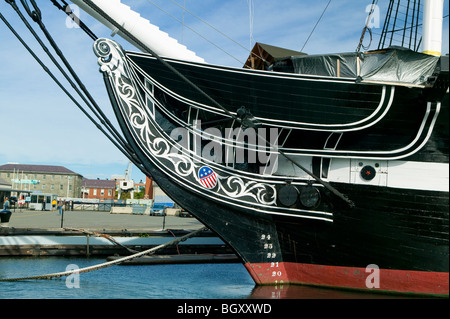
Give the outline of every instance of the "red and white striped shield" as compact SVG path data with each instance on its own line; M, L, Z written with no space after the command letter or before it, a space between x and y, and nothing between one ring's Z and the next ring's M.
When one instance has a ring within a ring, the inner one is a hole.
M218 179L217 175L214 171L214 170L209 167L205 166L204 166L199 169L198 176L200 183L205 187L209 189L210 189L214 188L217 184Z

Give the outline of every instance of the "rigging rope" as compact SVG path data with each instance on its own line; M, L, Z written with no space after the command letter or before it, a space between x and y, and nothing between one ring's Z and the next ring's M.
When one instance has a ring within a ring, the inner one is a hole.
M92 236L104 238L106 239L112 243L125 249L134 254L135 253L139 252L135 250L133 250L123 245L118 242L111 236L106 234L88 231L83 229L67 228L63 228L66 230L74 231L78 231L88 235L92 235Z
M183 11L189 14L212 29L231 41L243 49L250 54L259 58L266 63L266 60L262 56L255 53L251 51L251 49L247 48L243 45L232 38L215 27L203 19L179 4L173 0L169 0L174 4L183 9ZM251 30L250 39L254 38L253 37L253 15L254 5L249 3L250 15L250 20ZM198 35L214 45L227 54L230 55L216 45L199 34L187 26L183 22L183 25L190 29ZM146 0L158 8L162 11L165 12L164 10L160 8L149 0ZM174 19L179 22L179 20L173 17L166 13L167 14ZM238 59L232 57L236 60ZM243 62L237 61L241 63ZM249 1L251 0L246 0Z
M370 27L369 29L369 25L371 18L375 11L376 5L377 7L378 0L373 0L372 3L366 22L365 26L363 29L359 44L358 45L356 52L360 52L361 46L364 50L368 50L372 42L372 31ZM363 45L363 41L366 33L368 30L370 37L370 41L368 45L366 46Z
M300 52L303 52L303 50L308 42L313 33L321 20L325 13L332 0L329 0L329 1L322 13L315 25L308 37L303 46Z
M30 0L35 10L36 11L31 11L26 1L27 0L21 0L21 2L29 16L37 23L53 48L73 77L80 88L92 104L89 103L80 91L53 56L23 16L14 1L11 1L11 4L22 20L46 53L61 73L89 108L96 116L100 121L120 143L122 147L130 152L131 148L127 145L126 141L122 138L90 94L58 47L46 28L42 21L42 16L40 11L34 0Z
M0 278L0 282L10 282L26 280L48 280L50 279L68 276L75 274L85 273L97 270L102 269L123 263L123 262L135 259L155 252L158 250L185 240L207 229L207 227L203 227L188 234L164 244L158 246L138 253L111 261L104 263L87 267L81 269L77 269L69 271L47 274L42 275L32 276L13 278Z
M200 94L206 98L210 103L223 111L228 116L232 118L242 125L245 124L243 119L233 114L226 108L219 103L179 71L131 34L115 21L108 16L90 0L85 0L86 4L108 21L125 35L130 38L152 55L162 64L178 76ZM60 87L95 125L109 138L118 149L142 170L146 174L150 176L149 172L143 167L136 164L133 158L118 146L116 142L112 140L102 128L92 118L70 94L46 67L20 37L1 15L3 21L8 25L11 30L32 55L44 69ZM354 207L354 203L327 182L322 180L300 164L295 160L276 147L272 145L269 141L265 140L265 142L287 160L291 162L298 167L331 192L348 204L350 208ZM9 3L14 3L14 0L5 0ZM322 17L331 1L330 0L322 15Z
M252 49L253 34L254 16L254 5L253 0L247 0L249 8L249 48L250 53Z
M98 37L81 21L79 17L77 17L70 7L70 6L66 1L62 0L60 1L62 2L64 6L60 5L57 1L58 0L51 0L52 3L59 9L65 12L82 30L86 32L86 33L91 39L95 41Z
M244 63L230 53L226 51L216 44L187 25L186 25L181 21L159 6L150 0L146 0L151 4L155 6L155 7L159 9L167 15L173 19L177 21L190 30L211 44L232 58L238 62L242 64L244 64Z
M108 16L95 4L90 0L84 0L85 3L92 9L104 18L116 28L122 31L123 34L132 39L141 47L156 58L159 62L171 71L178 76L196 91L207 99L214 106L220 109L228 116L243 124L243 120L237 116L233 114L226 108L219 103L179 71L147 46L137 39L134 36L115 21ZM350 208L355 207L354 203L327 182L322 180L285 153L272 145L269 141L265 140L266 143L270 145L270 148L275 150L286 159L294 164L339 198L348 204ZM328 4L332 1L330 0Z
M106 116L97 105L96 108L100 110L100 116L86 100L77 87L53 56L22 14L14 0L6 0L12 7L38 42L43 50L49 57L67 81L106 128L110 131L113 137L108 134L103 128L81 105L56 77L42 61L25 42L14 29L4 16L0 12L0 18L29 53L60 88L85 115L113 144L124 155L148 176L152 176L145 168L140 161L132 151L131 147L120 136L109 121ZM77 80L83 90L87 90L68 63L55 43L41 22L43 30L57 53L60 57ZM36 11L30 10L25 0L20 0L30 17L39 24L41 17L41 13L34 0L31 1ZM96 104L88 92L87 94L92 100Z
M423 13L421 9L421 0L408 0L406 5L401 4L399 0L390 0L384 24L381 33L378 45L378 49L383 49L392 46L394 41L401 46L418 52L422 41L422 37L419 33L419 29L423 24L419 22L423 17Z

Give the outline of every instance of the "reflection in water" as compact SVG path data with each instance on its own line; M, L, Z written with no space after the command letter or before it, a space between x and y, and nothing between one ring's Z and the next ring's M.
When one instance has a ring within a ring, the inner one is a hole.
M36 298L95 299L100 298L109 299L238 299L367 299L413 298L410 296L403 297L391 295L329 289L297 285L261 286L256 286L244 266L240 263L230 264L201 264L167 265L115 266L88 273L81 274L77 282L79 288L74 288L66 282L66 278L50 280L30 280L14 282L2 282L0 286L0 298L16 298L21 299ZM70 265L76 265L81 268L98 264L105 261L100 258L24 257L1 257L0 262L0 278L10 278L45 274L63 271Z
M421 296L407 295L398 295L375 292L365 292L352 290L334 289L318 287L297 285L275 285L273 286L255 286L249 298L254 299L407 299L422 298Z

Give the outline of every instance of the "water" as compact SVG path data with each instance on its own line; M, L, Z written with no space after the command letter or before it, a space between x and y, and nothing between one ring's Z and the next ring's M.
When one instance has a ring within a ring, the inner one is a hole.
M255 284L242 264L189 264L187 265L150 265L128 266L114 266L79 275L79 288L67 288L75 286L75 277L66 277L49 280L30 280L15 282L0 282L0 298L28 299L34 298L93 299L234 299L247 298L251 293ZM10 278L40 275L64 271L69 264L74 264L81 268L103 263L106 259L92 258L61 258L55 257L33 258L2 258L0 260L0 278Z
M13 282L0 282L0 299L184 299L319 299L381 299L406 298L391 295L375 294L300 286L270 286L256 287L252 279L243 265L238 263L225 264L202 264L113 266L79 275L78 280L75 276L58 278L50 280L28 280ZM12 278L41 275L65 271L68 265L75 265L82 268L103 263L107 260L102 258L30 257L0 257L0 278Z

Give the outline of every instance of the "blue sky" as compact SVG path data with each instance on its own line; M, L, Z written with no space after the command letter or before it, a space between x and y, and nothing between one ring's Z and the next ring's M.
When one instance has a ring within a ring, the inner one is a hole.
M112 144L82 113L56 85L20 44L4 24L0 21L0 131L0 165L7 163L62 165L88 178L110 178L114 175L123 175L129 161ZM210 63L241 67L249 54L248 50L256 41L295 50L300 50L329 0L308 1L304 0L195 0L176 0L181 6L185 3L188 10L228 36L218 33L202 22L185 12L170 0L122 0L139 13ZM79 29L66 27L66 16L47 1L39 0L44 22L58 44L104 112L116 123L92 49L92 40ZM348 52L355 51L367 16L365 9L372 1L334 0L330 4L325 14L304 49L309 54ZM5 1L0 1L1 12L47 65L51 65L11 8ZM111 32L81 10L80 17L98 37L111 37ZM224 50L221 51L158 8L155 4L178 19ZM443 53L448 53L448 17L444 20ZM134 166L131 175L138 181L146 177ZM116 35L115 39L127 49L136 50ZM380 13L383 18L388 1L380 1ZM444 14L448 14L448 0L445 0ZM376 48L377 42L376 36L370 49ZM254 20L251 29L250 16ZM374 29L375 34L382 29ZM230 41L228 37L241 44Z

